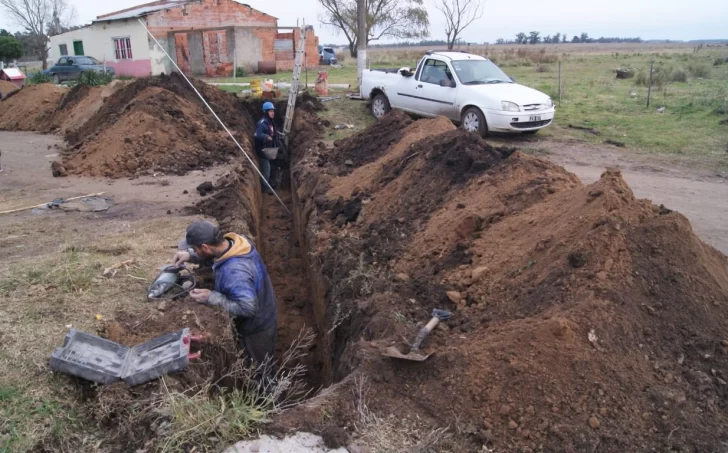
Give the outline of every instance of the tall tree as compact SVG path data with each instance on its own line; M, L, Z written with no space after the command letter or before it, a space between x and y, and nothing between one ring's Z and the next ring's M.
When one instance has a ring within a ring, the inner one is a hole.
M556 33L553 37L552 41L554 44L558 44L561 43L561 33Z
M8 13L11 19L24 28L31 37L29 42L33 52L39 55L42 61L43 69L47 69L48 46L49 38L46 33L49 26L55 21L60 25L72 21L75 15L75 8L65 0L0 0L0 4Z
M525 33L521 32L516 35L516 43L519 44L525 44L529 41L527 41L527 36Z
M538 44L541 40L540 36L540 32L536 31L532 31L529 36L528 41L530 44Z
M579 36L577 36L575 35L572 39L571 43L579 43L581 42Z
M429 35L429 19L427 11L423 4L423 0L367 0L367 31L368 43L384 38L413 39L423 38ZM352 57L356 57L357 41L357 0L318 0L326 11L318 17L321 23L333 27L336 33L343 33L349 43L350 52Z
M481 0L439 0L435 3L435 7L443 14L446 23L445 30L447 38L448 49L453 49L455 43L462 32L475 21L482 17L484 10L484 2Z
M588 34L589 33L581 33L580 38L580 42L583 43L588 43L590 40Z
M566 33L563 33L562 38L562 43L568 43L568 38Z
M11 36L0 35L0 61L8 62L22 57L23 53L23 47L22 43Z

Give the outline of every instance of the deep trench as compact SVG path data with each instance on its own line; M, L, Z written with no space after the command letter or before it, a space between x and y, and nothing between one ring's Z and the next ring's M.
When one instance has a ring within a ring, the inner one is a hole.
M306 381L311 390L331 384L330 359L326 344L327 332L316 322L317 304L323 302L317 299L310 284L311 279L309 274L312 270L307 265L305 257L307 253L301 232L304 226L296 221L301 218L299 204L294 202L293 179L286 168L281 187L277 189L277 193L289 211L288 213L274 196L263 194L260 212L260 223L259 240L262 252L274 289L278 304L278 324L277 357L281 358L304 329L312 329L317 339L302 361L307 369Z

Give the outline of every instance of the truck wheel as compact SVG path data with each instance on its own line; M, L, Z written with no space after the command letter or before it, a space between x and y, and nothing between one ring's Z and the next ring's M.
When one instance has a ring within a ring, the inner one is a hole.
M377 94L372 101L371 108L372 113L375 118L379 119L388 113L391 109L390 103L387 98L384 94Z
M53 83L56 85L60 85L61 81L59 75L56 74L52 76Z
M485 118L481 110L475 107L469 107L463 112L461 120L461 127L469 132L477 133L483 137L487 135L488 130Z

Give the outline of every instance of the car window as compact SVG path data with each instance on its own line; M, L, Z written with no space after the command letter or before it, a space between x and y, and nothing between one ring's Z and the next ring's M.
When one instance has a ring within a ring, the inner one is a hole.
M512 83L512 80L497 66L489 60L461 60L452 62L453 67L461 83L465 85L491 84L498 83Z
M67 65L69 66L73 66L75 64L75 60L70 58L67 61Z
M61 66L62 65L67 65L68 58L64 57L58 60L57 65Z
M86 57L89 62L88 64L93 65L101 65L102 63L93 57Z
M453 81L453 76L446 62L433 59L428 59L423 67L420 81L425 83L440 84L441 81Z

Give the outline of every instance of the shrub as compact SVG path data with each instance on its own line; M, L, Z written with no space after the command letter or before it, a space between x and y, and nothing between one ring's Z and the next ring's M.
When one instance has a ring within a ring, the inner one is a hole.
M544 64L539 64L536 69L537 72L540 73L544 73L549 72L553 69L549 66Z
M695 64L691 63L688 67L688 70L693 77L700 78L710 78L710 69L708 66L701 64Z
M688 76L687 72L683 69L679 69L672 72L670 79L671 82L680 82L684 83L688 81Z
M109 84L113 80L113 76L111 74L93 71L82 71L77 80L77 85L94 86L100 86Z
M235 73L236 77L246 77L248 76L248 72L246 68L242 67L237 67Z
M48 83L52 83L52 80L50 76L49 76L39 72L34 74L27 78L27 84L30 85L34 85Z
M728 64L728 57L724 58L716 58L714 61L713 65L715 66L719 66L724 64Z

